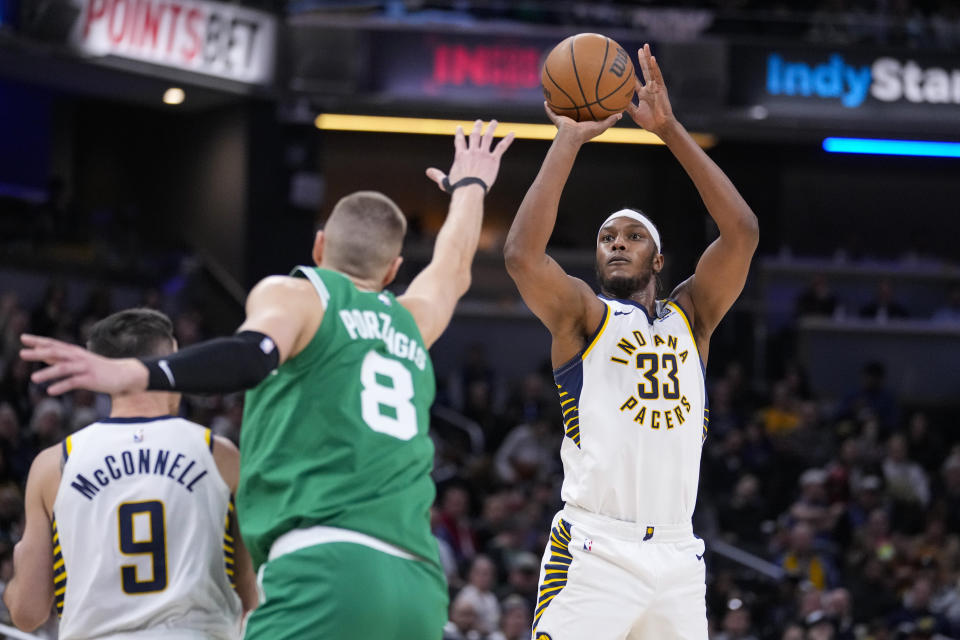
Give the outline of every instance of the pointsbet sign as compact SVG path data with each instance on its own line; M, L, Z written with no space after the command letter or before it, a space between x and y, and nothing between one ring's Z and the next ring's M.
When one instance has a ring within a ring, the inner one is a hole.
M71 33L71 44L85 55L122 57L251 84L267 84L272 81L275 56L277 21L272 14L235 5L203 0L76 0L82 9Z
M955 67L933 64L923 64L908 57L880 56L865 64L854 62L842 53L832 51L818 60L810 56L800 57L779 52L771 52L765 58L765 93L772 97L815 98L836 101L848 109L856 109L870 99L883 103L944 104L960 105L960 59Z

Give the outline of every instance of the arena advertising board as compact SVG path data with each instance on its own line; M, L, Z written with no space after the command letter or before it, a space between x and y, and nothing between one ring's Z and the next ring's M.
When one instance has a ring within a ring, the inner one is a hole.
M84 54L94 56L116 56L252 84L268 84L273 80L277 28L277 19L268 13L236 5L204 0L75 0L80 10L71 32L71 45Z
M885 51L857 48L765 47L735 47L730 58L734 92L733 102L743 105L761 105L769 109L771 115L781 114L864 118L873 115L905 119L928 118L960 118L960 57L921 51Z
M541 71L544 59L562 38L495 36L487 34L448 34L413 32L399 33L395 32L386 37L373 37L368 89L398 98L480 104L503 103L522 105L537 105L542 102ZM621 45L635 58L638 43L621 41Z

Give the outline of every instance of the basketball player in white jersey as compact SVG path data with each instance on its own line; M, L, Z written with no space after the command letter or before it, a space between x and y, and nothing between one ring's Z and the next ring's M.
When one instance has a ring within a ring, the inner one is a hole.
M239 638L241 613L256 603L256 590L248 555L238 535L231 497L238 482L239 451L231 442L194 423L175 417L181 397L178 393L144 392L112 396L111 416L74 433L58 445L42 451L33 462L26 485L26 531L14 551L14 577L2 595L16 627L30 631L45 623L55 602L60 619L60 640L177 638L187 640ZM108 358L165 356L177 350L171 322L164 314L148 309L132 309L112 315L94 325L87 348Z
M546 111L559 130L539 173L521 205L505 245L506 264L525 301L552 334L552 360L564 418L565 436L560 450L565 472L562 494L565 506L555 519L543 561L533 629L534 640L707 639L703 543L693 535L691 523L698 485L701 450L709 417L703 376L712 332L742 290L758 240L757 218L729 180L674 118L659 67L646 45L638 54L646 84L637 83L638 104L627 109L636 124L660 136L691 178L721 234L702 254L694 275L677 286L667 300L656 300L657 276L665 264L658 230L644 214L628 209L611 214L599 227L596 254L600 296L584 282L568 275L544 252L555 224L560 196L580 146L618 121L620 113L601 122L577 122Z

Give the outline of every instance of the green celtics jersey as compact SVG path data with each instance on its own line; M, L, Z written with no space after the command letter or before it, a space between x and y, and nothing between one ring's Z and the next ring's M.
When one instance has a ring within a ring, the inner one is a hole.
M285 362L246 397L241 435L241 475L237 498L238 522L256 568L266 561L272 542L290 530L320 525L352 530L377 538L438 564L437 544L430 531L429 511L436 493L431 477L434 447L428 436L429 412L436 391L432 364L412 315L388 292L361 292L345 275L321 268L298 267L291 275L309 279L325 307L323 320L305 350Z

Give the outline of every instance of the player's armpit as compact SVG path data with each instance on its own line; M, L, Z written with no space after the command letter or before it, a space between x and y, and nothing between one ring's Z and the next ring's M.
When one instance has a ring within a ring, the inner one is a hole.
M54 446L43 451L35 458L28 476L25 501L26 524L22 539L15 547L13 557L14 575L3 593L3 600L10 612L13 624L24 631L32 631L44 623L49 616L54 600L53 558L54 552L53 534L50 514L60 478L60 446Z
M270 337L278 348L281 364L299 353L307 345L318 329L323 318L323 304L313 287L307 280L285 276L270 276L260 281L251 291L246 302L246 318L238 331L257 331Z

